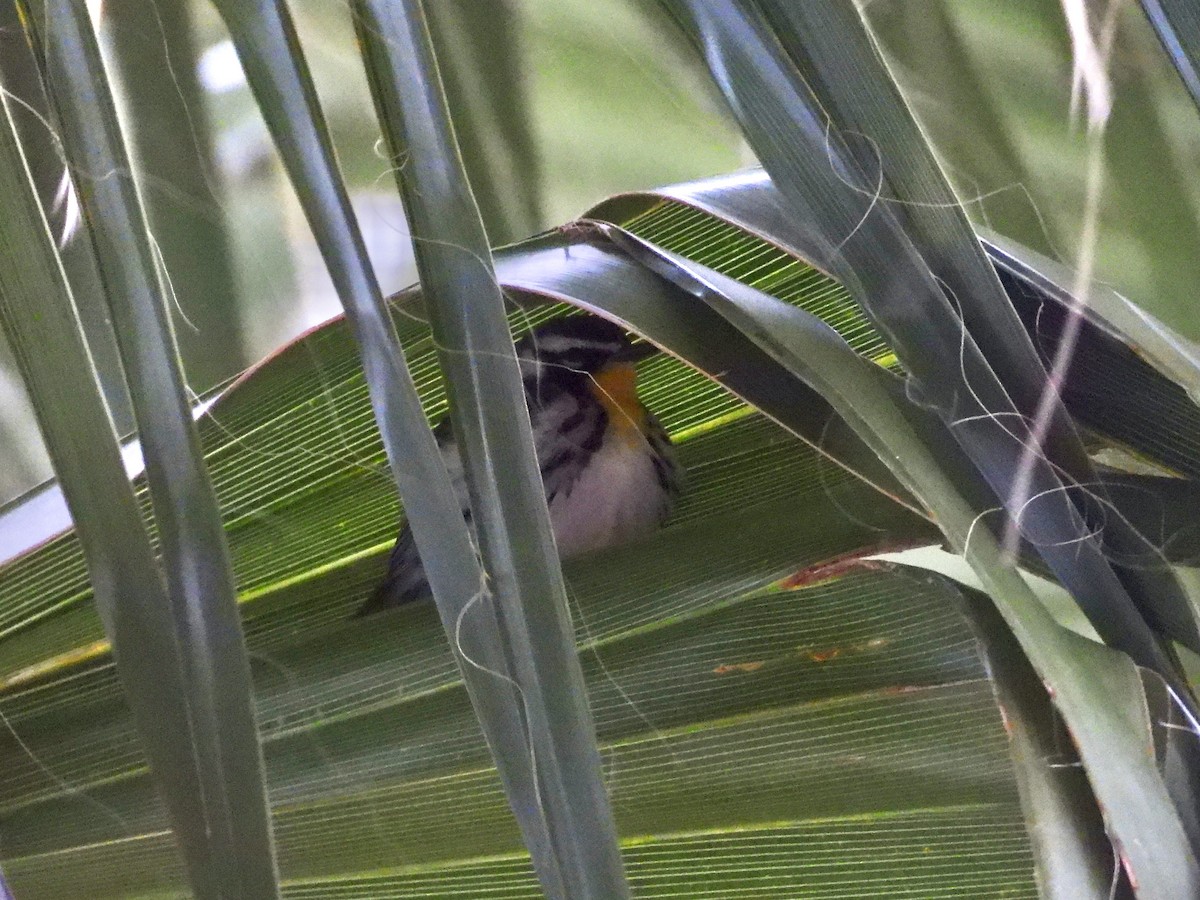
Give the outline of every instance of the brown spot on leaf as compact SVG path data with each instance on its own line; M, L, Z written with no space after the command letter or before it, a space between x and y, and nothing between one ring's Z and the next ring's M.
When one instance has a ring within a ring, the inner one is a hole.
M778 586L783 589L794 589L808 587L840 578L856 570L881 571L888 567L888 563L863 558L861 554L878 552L874 550L863 550L856 553L817 564L798 571L780 581Z
M742 663L726 664L717 665L712 671L715 675L724 675L736 672L747 673L752 673L763 667L765 663L762 660Z
M781 580L777 585L784 590L807 587L839 578L856 570L885 571L892 569L892 564L886 561L866 558L883 553L895 552L923 545L925 541L904 540L904 541L883 542L874 546L863 547L804 568Z
M823 663L837 658L842 652L842 648L830 648L830 649L818 651L814 650L807 653L809 658L818 663Z

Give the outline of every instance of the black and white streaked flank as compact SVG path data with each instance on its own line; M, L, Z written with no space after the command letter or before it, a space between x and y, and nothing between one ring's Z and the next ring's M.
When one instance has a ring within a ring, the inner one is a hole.
M555 539L561 558L570 558L625 543L654 532L669 516L682 481L668 434L636 397L634 362L639 353L621 328L598 317L580 316L558 319L538 327L517 342L516 348ZM405 523L391 554L386 579L356 615L363 616L429 596L429 588L412 534ZM433 429L466 519L471 517L462 463L448 416Z

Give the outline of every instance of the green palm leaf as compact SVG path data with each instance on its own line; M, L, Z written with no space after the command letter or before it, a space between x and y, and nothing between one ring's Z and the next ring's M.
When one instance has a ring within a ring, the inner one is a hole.
M496 97L516 71L507 59L483 82L482 18L425 20L422 2L353 4L363 55L413 231L424 289L381 300L286 5L218 2L348 313L301 336L186 419L169 334L135 331L139 314L162 310L148 240L130 179L85 186L106 281L138 288L113 297L124 355L135 363L128 376L148 446L127 445L128 487L61 276L9 127L0 298L63 478L0 510L0 866L20 898L285 895L291 897L1023 897L1190 896L1200 891L1197 745L1186 668L1200 641L1183 566L1200 560L1200 420L1195 347L1113 292L1097 289L1031 480L1036 505L1013 497L1022 437L1070 318L1072 273L997 235L978 240L854 10L833 5L666 3L690 29L768 170L611 198L573 225L491 253L462 170L431 47L451 56L451 98ZM688 485L671 523L643 542L556 565L534 471L509 338L575 309L611 318L664 351L639 364L640 394L674 437ZM81 5L67 0L81 51L52 64L68 150L94 167L125 170L110 105L78 102L103 81ZM182 764L197 747L177 706L188 682L171 673L232 660L187 703L215 701L207 738L240 723L241 769L201 791ZM401 518L418 534L436 598L362 620L348 618L379 582ZM477 557L426 424L449 414L468 442L483 561ZM172 653L163 574L200 608L240 614L219 654L203 639ZM519 100L501 141L480 143L479 108L454 120L469 138L468 172L521 171L528 123ZM986 593L869 555L944 542L972 565ZM1016 566L1059 579L1115 650L1069 632L1050 615ZM537 215L536 191L484 185L488 227L506 231ZM165 421L173 421L176 453L212 490L171 505L179 480L161 478ZM486 570L495 578L501 615L464 617ZM201 597L181 574L189 558L225 581ZM1013 559L1000 544L1003 505L1027 527ZM87 397L77 422L54 411L59 396ZM846 183L927 204L875 203ZM854 132L891 135L881 160ZM70 361L59 371L37 352L46 343ZM48 329L32 297L54 298Z

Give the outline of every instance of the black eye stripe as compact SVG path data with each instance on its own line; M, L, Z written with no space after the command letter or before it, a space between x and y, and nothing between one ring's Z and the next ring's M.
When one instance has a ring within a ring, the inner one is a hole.
M574 347L560 352L551 353L539 352L536 357L524 357L532 362L537 362L549 367L588 369L599 367L619 351L621 347L614 347L601 350L591 350L587 348Z

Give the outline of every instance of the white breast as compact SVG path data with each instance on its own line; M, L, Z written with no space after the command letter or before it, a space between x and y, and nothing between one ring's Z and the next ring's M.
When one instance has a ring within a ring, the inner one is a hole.
M548 508L560 556L566 558L618 545L645 535L656 529L668 511L670 499L660 485L648 446L617 438L610 432L566 494L556 495Z

